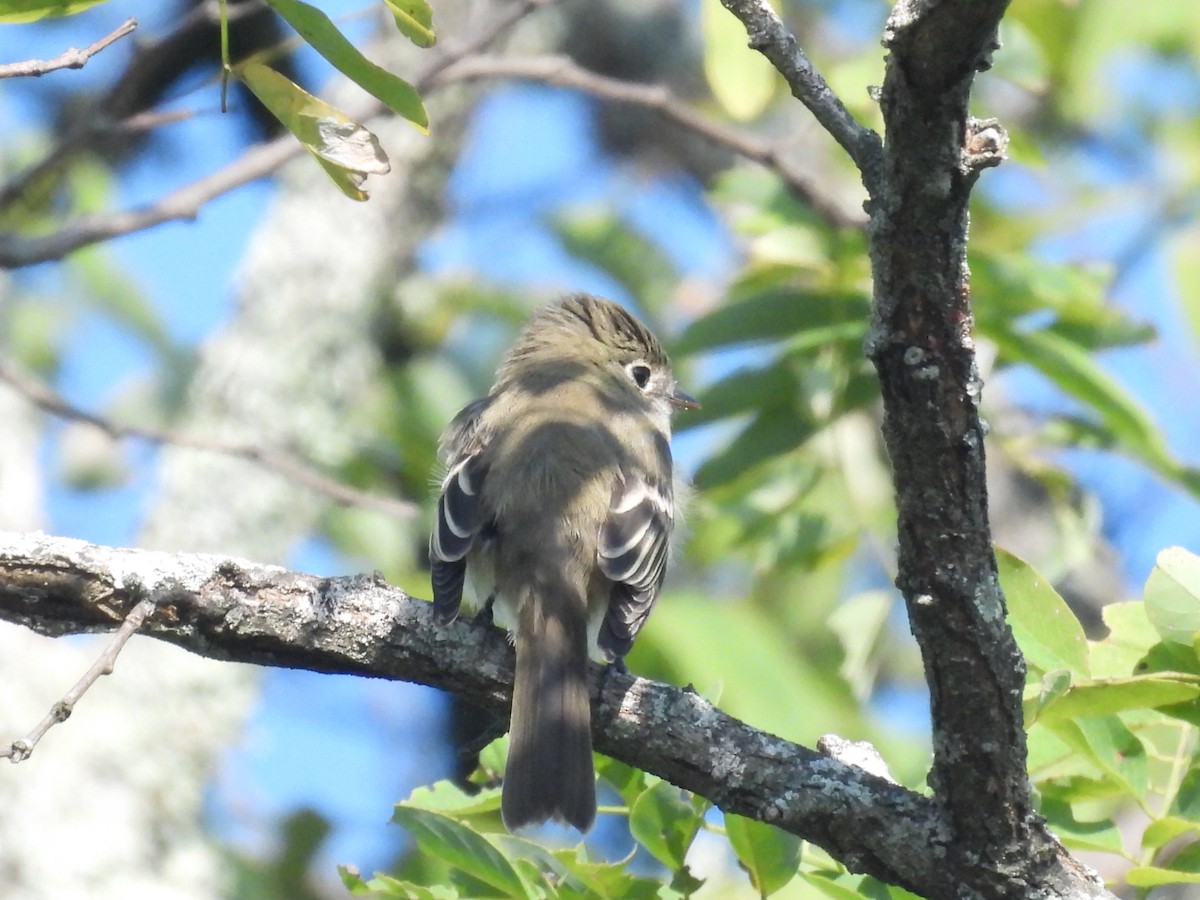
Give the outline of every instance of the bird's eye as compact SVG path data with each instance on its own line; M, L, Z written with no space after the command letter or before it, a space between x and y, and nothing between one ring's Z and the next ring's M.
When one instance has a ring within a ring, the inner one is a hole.
M641 362L636 362L629 365L627 369L630 375L640 389L645 389L649 383L651 375L651 370L649 366Z

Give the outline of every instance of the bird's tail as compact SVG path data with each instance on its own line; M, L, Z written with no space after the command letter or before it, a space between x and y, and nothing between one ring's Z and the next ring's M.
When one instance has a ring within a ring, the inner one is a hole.
M587 616L585 603L566 592L554 591L552 599L528 595L521 604L516 640L516 669L510 728L510 745L502 792L502 818L509 831L551 819L567 823L586 833L594 822L596 807L588 689Z

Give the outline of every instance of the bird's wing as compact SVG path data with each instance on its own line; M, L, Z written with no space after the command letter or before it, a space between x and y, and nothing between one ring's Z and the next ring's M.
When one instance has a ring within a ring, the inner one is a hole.
M442 624L452 621L457 615L461 603L467 563L466 559L481 525L481 490L488 471L483 459L484 442L479 427L479 417L490 401L486 398L469 405L455 418L442 440L442 447L449 457L448 470L442 484L435 523L430 537L429 552L435 616Z
M613 582L609 606L598 635L598 647L609 661L621 659L627 654L657 599L665 574L673 515L670 488L666 491L642 478L625 476L615 487L607 519L601 529L598 550L598 562L601 572Z

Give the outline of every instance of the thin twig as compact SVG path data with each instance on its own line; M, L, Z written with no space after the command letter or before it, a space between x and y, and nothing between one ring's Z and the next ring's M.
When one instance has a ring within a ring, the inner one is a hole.
M69 718L76 704L99 678L112 673L117 658L128 641L139 629L156 608L154 599L147 597L136 604L124 620L107 647L80 679L25 737L14 741L6 748L0 748L0 758L7 758L14 764L22 762L29 758L38 743L51 728Z
M664 86L635 83L603 76L583 68L564 56L513 58L489 56L473 56L461 59L441 72L434 84L488 78L516 78L577 90L602 100L647 108L712 143L724 147L775 172L797 197L835 226L861 228L867 223L863 213L851 213L825 194L806 176L790 165L775 146L706 116L684 103Z
M419 513L419 507L412 502L382 496L357 489L322 474L307 464L285 454L263 448L181 434L168 430L123 424L76 407L48 386L5 362L0 362L0 380L7 383L31 403L50 414L66 420L86 424L96 428L115 440L132 439L214 453L251 462L341 504L376 511L402 519L410 519Z
M876 196L883 177L882 140L876 132L859 122L841 101L799 46L795 37L766 0L721 0L723 6L742 22L747 31L750 47L764 55L784 78L794 96L806 106L825 129L846 151L859 169L865 186L872 196Z
M50 60L41 60L33 59L0 65L0 79L16 77L39 77L53 71L67 68L74 69L82 68L92 57L119 39L133 32L137 27L137 20L131 17L107 35L84 49L70 48Z

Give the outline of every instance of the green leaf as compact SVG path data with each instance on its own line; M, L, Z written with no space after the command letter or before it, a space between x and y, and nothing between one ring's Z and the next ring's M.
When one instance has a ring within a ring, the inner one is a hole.
M1160 640L1147 616L1145 604L1141 601L1125 601L1110 604L1102 609L1102 616L1109 633L1107 637L1090 645L1090 654L1093 676L1123 676L1133 674L1138 671L1142 660Z
M632 835L657 859L674 872L683 869L685 856L704 819L683 797L680 789L665 781L660 781L637 798L630 811L629 825Z
M80 285L88 302L142 339L171 364L182 365L185 357L183 349L175 344L159 307L148 298L135 279L122 269L115 265L111 257L98 247L91 247L74 254L70 259L72 280Z
M1195 253L1195 248L1200 245L1200 224L1193 217L1189 226L1175 230L1174 238L1170 243L1170 255L1175 271L1173 286L1193 334L1193 340L1200 340L1200 254Z
M1136 797L1143 797L1148 789L1148 761L1146 749L1138 737L1115 715L1048 721L1047 725L1073 749L1089 758L1127 794Z
M794 878L799 867L802 843L801 838L766 823L728 813L725 817L726 834L740 862L747 872L755 889L764 897L768 896L782 888Z
M873 652L879 641L895 603L893 595L886 591L869 591L849 598L842 602L829 618L828 623L842 645L843 659L840 671L859 699L864 702L869 698L874 683L878 664L872 664Z
M1181 883L1200 883L1200 873L1183 872L1165 868L1150 866L1137 866L1127 870L1124 877L1127 883L1134 887L1150 887Z
M703 694L715 684L719 687L721 709L765 730L790 740L811 740L823 732L858 733L865 727L857 704L836 671L826 669L795 650L795 640L776 618L752 602L719 600L699 593L673 591L656 606L652 623L640 636L633 654L655 653L661 662L661 677L679 684L694 682ZM809 686L803 696L779 693L778 684L804 684ZM720 670L714 670L711 660L721 659ZM729 673L722 682L720 672Z
M1114 853L1122 853L1123 844L1120 832L1112 820L1108 819L1093 822L1077 820L1070 804L1058 799L1043 798L1040 809L1054 832L1070 847L1074 849Z
M430 786L416 788L404 802L411 807L443 813L459 819L498 812L500 808L500 788L494 788L482 790L472 796L452 782L444 780Z
M587 890L587 886L583 880L575 875L560 855L531 840L506 834L497 834L489 838L505 856L521 867L530 883L545 884L548 879L564 886L568 885L575 890L583 891Z
M647 790L648 775L642 771L617 760L601 755L596 758L596 769L598 776L606 781L616 789L627 806L631 807L640 795Z
M1104 426L1124 449L1154 469L1174 478L1180 466L1171 456L1161 432L1132 396L1096 364L1091 354L1083 347L1071 340L1045 330L1022 332L1008 326L991 331L1006 362L1025 362L1045 375L1062 390L1083 402L1091 411L1099 416Z
M1084 762L1083 758L1076 754L1071 745L1065 741L1050 727L1038 722L1031 722L1028 729L1028 768L1032 778L1036 783L1060 773L1060 763L1069 762L1072 772L1076 772Z
M864 372L852 373L835 401L834 409L822 412L820 419L797 398L763 398L766 405L726 448L706 461L697 472L694 481L697 488L709 490L725 485L757 466L798 448L846 413L866 406L878 397L876 378Z
M1054 721L1085 716L1098 716L1130 710L1152 709L1193 700L1200 695L1200 678L1168 673L1156 673L1148 675L1099 680L1072 686L1040 710L1039 721Z
M0 22L13 23L21 23L33 21L46 17L56 17L75 14L106 1L104 0L1 0L0 5Z
M821 896L827 897L833 900L862 900L863 894L857 889L848 884L841 883L832 876L818 872L803 872L798 874L802 880L819 892Z
M982 247L972 258L972 290L994 299L995 303L981 304L977 310L980 333L991 335L994 329L1006 334L1011 328L1011 323L1023 315L1034 314L1044 318L1046 311L1054 313L1054 320L1043 329L1069 342L1090 350L1141 343L1153 338L1154 330L1145 323L1132 319L1124 309L1110 302L1107 291L1110 273L1077 265L1050 262L1025 253L993 253Z
M369 889L356 867L345 865L339 865L337 868L338 874L344 885L352 894L359 895L368 893Z
M304 90L279 73L258 63L247 63L237 68L237 73L254 94L271 112L314 156L338 187L351 199L366 200L368 195L360 189L366 175L390 172L390 164L373 134L340 111Z
M1141 844L1143 848L1156 850L1179 837L1190 832L1200 831L1200 823L1175 816L1166 816L1156 820L1147 826L1142 836Z
M768 409L754 419L722 452L706 461L697 472L694 481L696 487L702 490L710 490L728 483L759 464L797 448L815 434L817 429L813 421L783 414L779 409Z
M1192 767L1184 777L1170 805L1169 813L1173 816L1194 822L1200 822L1200 769Z
M436 34L433 28L433 14L431 6L424 0L383 0L392 13L398 30L417 46L423 48L432 47L436 42Z
M1027 728L1039 720L1042 710L1064 695L1070 687L1072 677L1070 672L1065 669L1056 669L1046 673L1042 677L1035 696L1029 697L1030 685L1026 684L1025 715Z
M527 896L530 892L530 886L511 861L488 839L474 830L442 814L416 808L402 803L395 806L392 821L407 830L424 853L435 857L509 896Z
M761 368L746 367L737 369L700 393L701 408L677 419L677 430L682 431L727 418L759 411L768 406L778 408L782 416L785 409L793 405L800 392L800 386L793 369L780 359L773 359Z
M336 68L369 93L374 96L402 117L416 125L425 134L428 130L428 118L419 94L410 84L367 59L337 28L324 12L300 0L268 0L269 5L273 8L327 60Z
M1164 640L1193 645L1200 630L1200 558L1178 546L1162 550L1157 558L1156 565L1147 580L1144 591L1144 600L1148 617Z
M557 851L556 856L570 871L572 877L556 886L550 896L569 900L661 900L661 882L655 878L635 876L628 871L627 859L611 863L596 863L587 860L584 853L576 849Z
M552 217L549 224L571 257L596 266L616 281L651 316L668 304L679 283L679 272L667 253L654 241L637 231L610 208L586 206L571 208ZM656 323L647 321L653 330Z
M726 304L692 323L676 342L676 352L681 355L740 343L783 339L797 333L834 326L845 326L850 329L844 339L859 345L866 331L870 308L869 300L864 294L848 292L815 292L798 284L780 284L777 272L757 273L757 281L746 282L733 294L745 296ZM757 287L764 281L767 286Z
M1015 637L1029 664L1044 673L1057 669L1064 669L1085 677L1089 671L1088 646L1081 624L1060 595L1027 563L1009 552L997 548L996 555L1001 585L1006 597L1009 622Z
M703 0L701 5L702 27L705 41L704 70L714 96L735 119L747 121L760 115L771 101L779 81L778 74L767 60L747 47L746 28L716 0Z
M338 872L343 884L352 895L357 896L393 897L399 900L451 900L458 897L457 891L450 887L438 885L429 886L379 873L369 881L362 879L355 867L338 866Z
M1180 848L1170 859L1167 867L1173 870L1191 873L1200 873L1200 843L1192 842Z
M689 898L705 885L705 879L695 877L685 865L684 867L673 873L668 887L670 891L678 894L685 898Z

